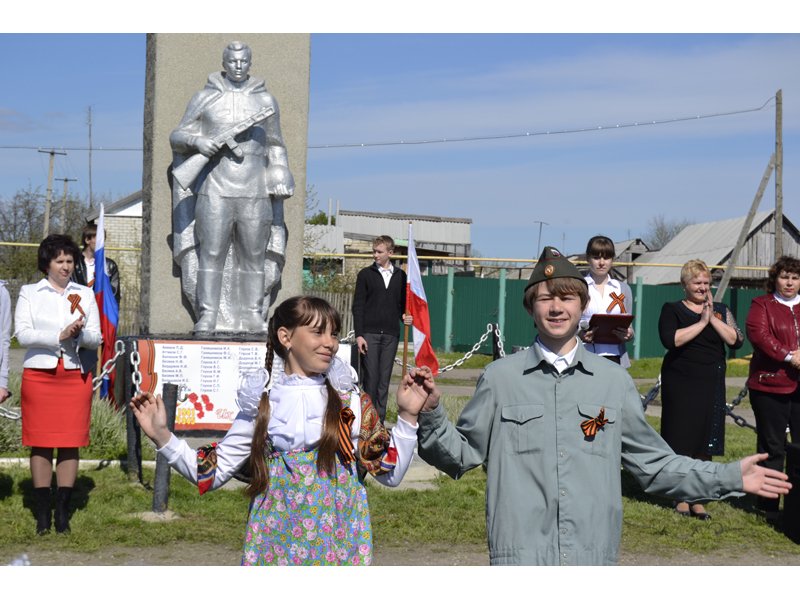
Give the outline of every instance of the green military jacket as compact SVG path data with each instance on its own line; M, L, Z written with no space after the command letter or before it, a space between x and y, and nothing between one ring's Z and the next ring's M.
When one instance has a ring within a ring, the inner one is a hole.
M621 466L631 473L646 492L693 501L722 498L743 489L739 463L711 463L676 455L645 419L638 391L625 369L584 349L580 342L572 364L561 374L544 359L538 345L490 364L478 381L475 393L453 426L442 407L419 414L419 457L456 479L471 469L487 463L486 520L491 565L603 565L617 562L622 523ZM592 438L585 436L580 423L598 416L602 408L608 421Z

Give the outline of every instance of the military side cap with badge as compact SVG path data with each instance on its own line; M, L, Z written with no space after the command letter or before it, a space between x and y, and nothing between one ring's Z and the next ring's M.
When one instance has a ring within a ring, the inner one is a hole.
M544 281L557 278L570 277L577 279L584 283L588 287L584 278L580 273L576 266L565 257L555 248L547 245L542 252L532 272L525 289Z

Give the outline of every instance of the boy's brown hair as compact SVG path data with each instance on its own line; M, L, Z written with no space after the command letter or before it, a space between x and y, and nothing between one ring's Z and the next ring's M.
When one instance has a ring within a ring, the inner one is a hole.
M385 245L387 250L391 253L394 249L395 245L393 238L387 235L381 235L373 239L372 246L374 248L381 244Z
M579 297L582 309L584 310L589 300L588 287L581 281L572 277L559 277L544 281L549 293L562 299L568 295L574 295ZM533 306L539 286L539 284L530 286L526 289L523 300L523 304L529 314L533 315Z

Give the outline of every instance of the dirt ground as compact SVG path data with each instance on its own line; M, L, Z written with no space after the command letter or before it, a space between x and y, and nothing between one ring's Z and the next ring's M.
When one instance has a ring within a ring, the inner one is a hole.
M240 551L224 547L216 547L206 544L175 543L165 547L110 547L92 554L42 549L33 550L27 553L32 566L234 566L240 563ZM433 545L420 547L400 546L389 546L375 547L374 564L378 566L485 566L489 564L487 551L484 545ZM678 552L671 556L657 556L642 554L621 553L619 564L623 566L759 566L774 565L795 566L800 565L800 555L773 555L749 551L744 554L710 554L701 556L683 552ZM0 551L0 564L7 564L20 553L11 555L6 548Z

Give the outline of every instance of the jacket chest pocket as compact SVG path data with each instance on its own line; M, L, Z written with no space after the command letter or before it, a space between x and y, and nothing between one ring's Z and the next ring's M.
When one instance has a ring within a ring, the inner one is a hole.
M578 427L580 428L581 448L586 453L599 456L609 457L615 449L615 430L618 411L614 408L609 408L599 404L578 403ZM594 435L585 435L582 424L591 420L596 420L593 426L586 425L590 433L594 431ZM602 409L604 418L608 421L601 426L598 420Z
M501 429L504 440L505 451L512 454L523 453L531 453L540 452L542 443L544 404L526 404L520 405L503 406L501 410Z

